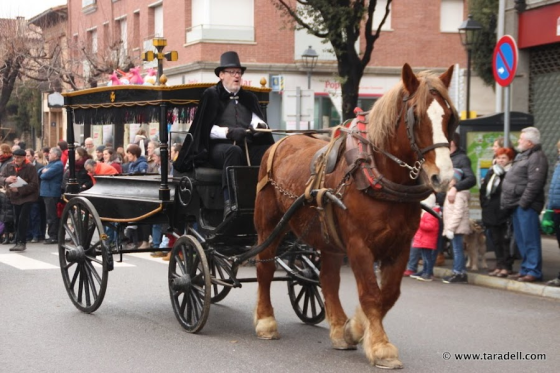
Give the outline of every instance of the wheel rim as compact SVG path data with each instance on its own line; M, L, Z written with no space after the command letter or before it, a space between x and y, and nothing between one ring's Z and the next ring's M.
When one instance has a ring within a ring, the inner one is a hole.
M209 314L210 305L211 287L210 274L206 256L202 248L193 236L182 236L174 244L171 255L168 274L170 297L174 312L179 322L184 329L191 333L195 333L201 330L206 322Z
M227 282L236 276L238 268L236 267L232 267L231 264L224 259L211 255L208 259L210 272L212 280L217 279L222 281ZM232 287L224 286L220 284L215 281L212 281L211 290L211 303L217 303L224 299L229 293L232 289Z
M108 278L108 272L106 238L100 219L94 207L88 200L81 198L72 198L63 211L59 233L59 258L63 281L70 299L77 308L84 312L90 313L95 311L102 303L106 290Z
M325 319L325 308L323 300L319 290L319 286L315 284L318 280L318 271L316 265L318 262L318 253L308 254L297 253L289 257L288 266L300 276L310 280L309 282L292 277L288 281L288 292L291 304L298 317L304 322L308 324L317 324L321 322Z

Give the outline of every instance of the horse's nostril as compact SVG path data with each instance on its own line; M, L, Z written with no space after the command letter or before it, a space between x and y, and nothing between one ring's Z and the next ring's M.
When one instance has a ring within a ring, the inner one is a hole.
M432 174L431 181L432 185L437 186L439 185L441 181L439 175L435 174L433 176Z

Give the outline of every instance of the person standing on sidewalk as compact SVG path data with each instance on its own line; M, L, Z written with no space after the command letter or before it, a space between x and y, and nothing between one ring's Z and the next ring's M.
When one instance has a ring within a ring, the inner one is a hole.
M437 253L437 247L439 232L439 219L426 211L422 211L422 214L419 227L413 239L411 250L415 249L420 251L423 261L423 267L422 271L410 275L410 277L421 281L433 281L433 270ZM441 209L436 204L436 199L433 193L429 197L422 201L422 204L431 209L439 215Z
M6 188L8 196L14 208L16 235L16 245L9 249L11 251L24 251L26 248L26 242L29 219L29 214L33 203L38 199L39 191L38 177L36 169L26 158L25 150L21 149L16 149L13 153L13 157L14 161L5 168L0 176L0 184ZM17 186L12 186L19 178L21 178L26 184Z
M445 201L443 210L444 230L444 235L452 242L453 250L453 275L442 278L444 283L467 283L468 279L465 268L465 262L463 244L463 235L471 233L469 221L469 209L470 191L467 189L455 193L453 196L453 201L451 201L449 191ZM448 189L455 189L457 184L459 184L463 177L462 169L454 168L454 174Z
M496 162L488 172L482 182L480 190L480 203L482 211L482 220L484 225L489 231L489 236L492 241L497 261L495 269L489 272L489 276L506 277L512 274L512 268L514 257L510 253L510 240L507 236L509 213L500 208L500 204L502 185L505 175L511 168L511 164L514 157L514 151L510 148L498 148L495 153L495 158Z
M553 210L553 215L554 229L559 249L560 247L560 140L557 144L557 148L558 156L557 161L549 188L547 210ZM560 286L560 272L556 279L548 281L546 285L553 286Z
M542 149L540 142L540 131L534 127L527 127L522 129L518 144L519 153L514 160L512 167L503 180L501 202L502 209L513 210L513 227L515 239L522 257L521 267L519 273L510 277L522 282L533 282L542 280L542 253L539 215L544 206L544 187L546 183L548 168L548 161Z
M57 204L60 198L62 190L62 183L64 171L64 166L61 160L62 150L57 147L50 148L49 157L49 163L38 172L41 181L40 188L40 195L43 199L45 205L49 239L45 239L44 244L54 244L58 243L58 234L59 222L60 220L57 214Z

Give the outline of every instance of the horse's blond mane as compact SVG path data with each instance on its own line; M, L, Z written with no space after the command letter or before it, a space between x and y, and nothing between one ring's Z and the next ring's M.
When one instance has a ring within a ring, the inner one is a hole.
M368 118L368 135L369 139L376 148L383 149L387 144L387 140L394 136L401 105L405 92L402 81L400 81L379 99L375 103L370 111ZM426 113L428 104L431 100L426 99L431 96L430 90L436 90L441 96L445 100L452 106L455 115L455 109L454 109L446 87L436 74L430 71L423 71L418 74L419 85L411 100L414 105L416 105L415 112L418 118L418 122L421 122L423 113Z

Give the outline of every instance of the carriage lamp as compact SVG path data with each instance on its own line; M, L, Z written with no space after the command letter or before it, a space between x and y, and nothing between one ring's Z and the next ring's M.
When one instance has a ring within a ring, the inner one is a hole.
M303 63L304 66L307 71L308 85L308 89L310 89L311 81L311 76L312 72L316 65L318 60L318 55L316 51L310 46L309 47L309 48L304 51L301 57L302 57Z
M471 68L472 48L476 45L479 33L482 28L481 24L474 20L471 14L468 14L468 19L463 22L458 29L462 44L465 48L467 52L467 75L466 98L466 113L467 119L470 119L470 88L471 72Z
M158 64L156 83L158 85L165 85L165 82L160 80L163 74L163 59L170 61L178 61L178 51L171 51L164 54L163 50L167 44L167 40L164 38L153 38L153 46L157 49L157 53L150 51L144 52L142 55L142 61L151 61L157 58Z

